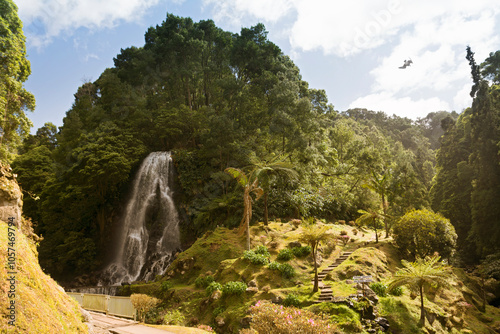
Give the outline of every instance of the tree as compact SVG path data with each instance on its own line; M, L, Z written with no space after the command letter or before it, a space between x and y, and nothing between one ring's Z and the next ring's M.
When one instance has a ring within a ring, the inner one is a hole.
M318 272L317 263L317 251L319 244L323 241L329 240L335 236L329 233L330 227L325 225L310 224L303 227L303 230L298 240L307 244L311 247L312 251L314 266L314 283L313 292L317 292L319 288Z
M423 258L437 252L445 258L449 258L452 254L456 246L457 235L453 226L450 221L441 215L425 209L421 210L413 210L409 212L397 221L393 227L393 236L397 246L403 254L408 255L414 258Z
M424 294L430 287L434 288L445 287L449 285L447 281L449 274L449 267L442 263L439 256L434 256L423 259L419 258L414 262L409 262L402 260L403 267L397 272L388 285L388 289L392 290L400 286L408 286L413 292L417 292L420 297L421 306L420 307L421 311L419 325L424 327L425 321Z
M374 191L381 196L382 203L383 215L382 219L384 223L386 235L385 237L388 238L389 234L389 229L387 220L385 219L387 215L387 208L388 204L386 201L387 196L389 192L390 180L391 174L389 170L386 170L383 174L379 174L372 170L372 176L369 183L364 186Z
M22 30L22 23L17 14L17 7L12 0L0 0L0 159L6 162L10 162L17 147L23 138L27 135L32 124L24 112L34 110L35 104L35 100L33 95L23 88L23 84L31 73L30 64L26 57L25 37Z
M278 156L269 161L261 160L255 157L252 158L251 161L253 168L252 172L259 181L263 190L264 206L264 224L268 226L268 198L271 185L273 179L277 177L281 177L287 179L297 179L297 173L292 169L293 165L284 161L282 157Z
M258 186L258 180L252 173L248 176L240 169L230 167L224 170L236 179L239 185L243 187L244 191L243 197L244 205L243 218L240 224L240 231L246 231L247 239L247 249L250 250L250 238L249 225L251 220L252 214L252 201L251 193L255 194L257 200L261 197L263 193L263 189Z
M376 238L376 243L378 243L378 229L381 226L380 221L384 219L386 216L378 211L370 209L366 210L368 211L362 210L358 210L358 212L362 214L361 216L356 219L356 224L361 225L366 225L374 229Z

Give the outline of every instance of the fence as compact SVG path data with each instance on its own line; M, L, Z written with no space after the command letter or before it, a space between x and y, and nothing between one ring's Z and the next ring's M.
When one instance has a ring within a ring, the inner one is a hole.
M67 292L67 294L76 300L83 309L94 311L103 312L107 314L121 317L130 318L136 320L136 312L130 300L130 297L121 297L98 294L90 294Z

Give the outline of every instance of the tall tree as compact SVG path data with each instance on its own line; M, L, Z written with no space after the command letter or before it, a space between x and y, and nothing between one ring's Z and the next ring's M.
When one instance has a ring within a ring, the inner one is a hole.
M244 192L243 196L244 206L243 216L242 220L240 224L240 231L246 231L247 241L247 249L250 250L251 249L250 242L250 234L249 227L252 216L252 204L253 200L250 194L254 193L257 201L261 197L263 193L263 189L259 187L259 181L252 172L248 177L241 169L229 167L225 171L229 174L235 178L240 186L243 187Z
M23 87L23 84L31 73L30 64L26 57L25 37L22 30L22 23L17 14L17 7L12 0L0 0L0 160L7 162L11 161L21 140L27 135L32 124L26 114L26 111L33 111L35 107L35 97Z
M252 172L259 181L263 190L264 210L264 224L268 226L268 198L272 182L274 178L279 177L289 180L297 178L297 172L293 170L293 164L283 161L283 157L277 156L269 161L265 161L261 160L256 157L252 157L251 162L253 167Z

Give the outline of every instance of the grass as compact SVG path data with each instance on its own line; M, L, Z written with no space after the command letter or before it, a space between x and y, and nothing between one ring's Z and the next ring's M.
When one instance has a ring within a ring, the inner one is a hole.
M17 268L16 281L16 328L14 332L25 333L49 334L56 333L87 333L88 329L84 323L77 302L67 295L57 283L42 271L38 263L36 248L33 242L29 240L21 233L17 233L16 244ZM0 268L0 315L0 333L6 333L13 332L5 317L7 310L7 292L9 288L7 284L7 270L3 264ZM7 253L7 224L0 221L0 263L6 263Z
M177 326L157 325L147 325L147 326L164 330L177 334L203 334L210 333L210 332L200 329L187 327Z
M259 300L284 299L292 293L298 296L301 307L327 314L331 322L338 323L345 333L359 333L361 326L358 313L346 306L330 303L312 304L319 296L319 292L312 293L313 264L311 256L300 258L294 258L287 262L294 267L296 275L290 279L283 278L278 271L268 269L266 265L257 265L243 259L245 239L234 232L221 227L194 242L192 247L179 255L176 263L171 266L169 281L173 287L165 294L163 306L164 310L181 309L187 322L209 324L220 333L237 333L244 319L248 319L248 308ZM329 274L323 282L332 287L333 295L337 297L346 297L356 292L355 288L345 281L356 275L372 275L375 281L387 282L400 265L399 255L390 238L381 238L378 244L371 241L373 234L370 230L360 230L355 241L344 246L321 245L320 250L323 260L318 272L331 264L343 251L354 251L350 258ZM431 329L429 323L426 332L445 333L467 333L472 327L475 333L494 333L496 328L500 328L500 310L491 307L484 315L473 309L462 317L455 305L460 301L466 300L473 304L478 304L477 284L467 278L465 273L459 272L455 278L450 277L453 289L438 291L427 296L425 301L426 309L438 316ZM393 333L422 333L422 329L418 327L420 312L419 299L411 299L406 288L403 296L398 297L390 296L381 298L378 307L380 315L389 319ZM275 261L281 249L289 248L289 243L299 239L302 229L290 223L271 222L267 228L261 223L251 227L251 245L253 250L260 245L268 247L271 261ZM195 278L210 273L218 283L223 284L229 281L257 282L258 291L248 291L241 296L222 297L213 300L205 295L205 290L194 286ZM353 226L328 224L336 234L345 229L352 238ZM194 259L194 265L182 274L179 268L183 260ZM151 292L158 291L160 282L154 282L149 288ZM224 320L224 324L217 329L215 318ZM454 321L460 316L464 319L460 324ZM472 290L465 285L470 284ZM142 286L134 286L135 290Z

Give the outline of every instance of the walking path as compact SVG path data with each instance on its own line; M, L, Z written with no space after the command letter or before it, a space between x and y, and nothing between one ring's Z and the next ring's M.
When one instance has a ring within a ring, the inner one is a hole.
M92 323L94 327L94 333L99 334L106 334L110 333L115 334L174 334L174 333L164 330L141 325L134 321L110 316L101 313L93 312L89 312L92 317Z
M337 258L335 262L326 268L320 273L318 275L318 286L321 292L321 293L318 299L315 303L319 303L333 300L333 292L331 286L325 285L322 281L327 275L328 273L332 271L347 259L353 252L343 252L341 256ZM313 282L314 284L314 279Z

